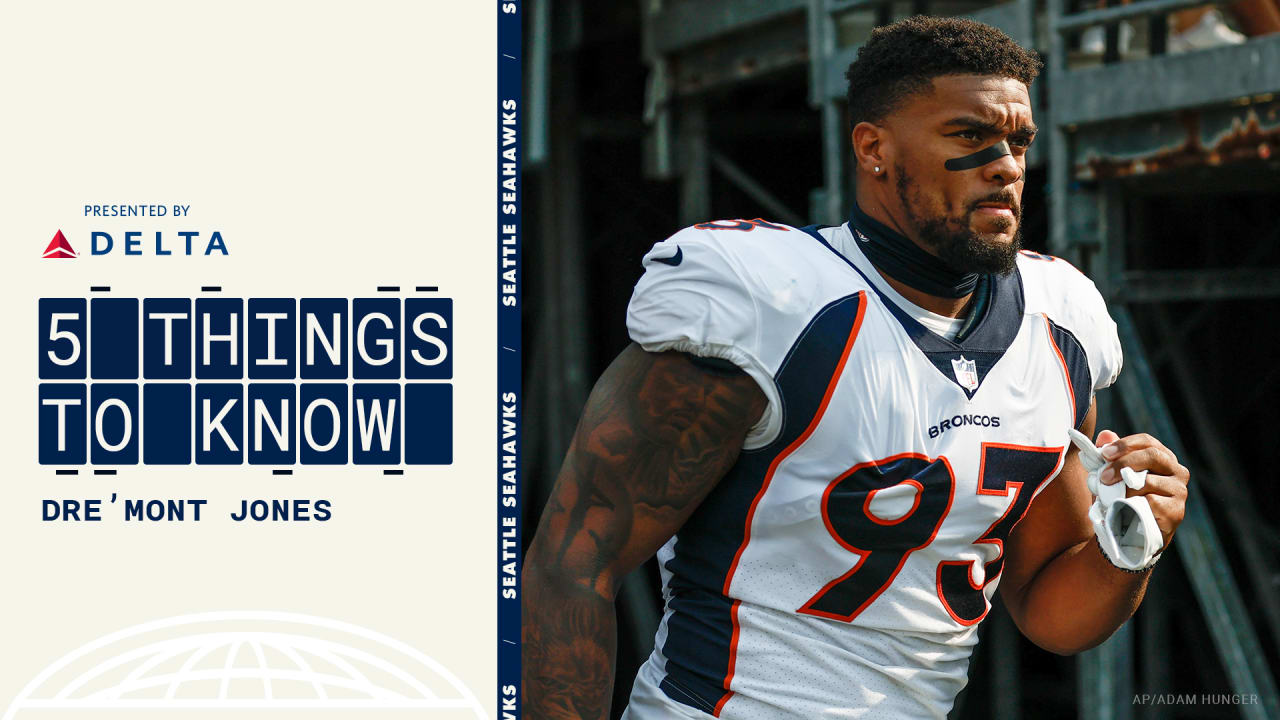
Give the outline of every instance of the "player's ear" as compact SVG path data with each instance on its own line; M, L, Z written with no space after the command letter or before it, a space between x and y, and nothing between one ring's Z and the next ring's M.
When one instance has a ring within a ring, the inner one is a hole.
M888 135L887 129L864 120L858 123L852 130L852 143L856 165L862 171L870 175L884 176L891 158L892 142Z

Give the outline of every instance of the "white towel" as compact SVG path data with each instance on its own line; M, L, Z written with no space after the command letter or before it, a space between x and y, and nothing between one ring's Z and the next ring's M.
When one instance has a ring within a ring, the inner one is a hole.
M1163 546L1163 536L1145 496L1125 497L1126 488L1141 489L1145 484L1147 471L1134 471L1127 467L1121 467L1121 482L1109 486L1098 481L1102 470L1109 464L1090 440L1083 434L1073 429L1068 429L1071 440L1079 449L1081 463L1089 473L1087 482L1090 490L1096 498L1088 513L1103 552L1114 565L1128 571L1141 571L1153 565L1157 554Z

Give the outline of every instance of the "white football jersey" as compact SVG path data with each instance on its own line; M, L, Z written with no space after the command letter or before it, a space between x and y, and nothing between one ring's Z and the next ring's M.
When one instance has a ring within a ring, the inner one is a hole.
M943 718L966 681L968 660L1000 577L1004 539L1063 465L1069 427L1079 427L1095 391L1114 382L1122 357L1115 327L1094 284L1064 260L1023 252L1013 273L991 279L971 332L955 342L928 331L890 299L892 291L859 249L856 227L797 228L755 220L705 223L681 231L649 251L627 312L630 337L648 351L676 350L733 361L756 380L769 400L767 410L748 436L739 460L659 554L666 606L653 653L638 674L624 720L712 716L744 720L787 718Z

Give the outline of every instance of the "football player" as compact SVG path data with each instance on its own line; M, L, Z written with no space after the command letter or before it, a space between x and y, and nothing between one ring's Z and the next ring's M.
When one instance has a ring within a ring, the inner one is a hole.
M1113 383L1122 365L1117 331L1094 284L1064 260L1021 251L1019 228L1026 150L1035 137L1028 87L1039 71L1039 59L994 28L963 19L916 17L876 30L847 72L857 203L843 226L798 228L757 219L708 222L680 231L649 251L627 312L631 345L609 366L590 397L524 565L524 695L527 718L608 718L615 642L614 598L623 577L657 551L666 606L653 653L636 677L624 718L944 718L966 680L968 660L996 589L1022 633L1042 648L1067 655L1098 645L1136 611L1153 565L1183 518L1189 471L1154 437L1101 431L1083 453L1068 440L1072 431L1095 437L1095 392Z

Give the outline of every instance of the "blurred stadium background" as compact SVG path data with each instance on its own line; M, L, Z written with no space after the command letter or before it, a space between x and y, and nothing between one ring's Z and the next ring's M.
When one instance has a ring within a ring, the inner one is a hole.
M1040 135L1031 154L1024 203L1026 245L1073 261L1102 287L1122 334L1127 364L1118 386L1100 397L1100 427L1149 432L1163 439L1193 471L1193 495L1172 555L1156 570L1143 609L1103 647L1070 659L1047 654L1023 640L1001 609L990 615L952 718L1137 718L1280 718L1276 671L1280 666L1280 508L1275 472L1280 463L1280 341L1280 38L1262 20L1276 0L1245 0L1206 14L1196 1L1017 0L1000 4L955 0L643 0L608 4L576 0L529 0L525 6L526 408L525 540L527 545L593 381L627 342L623 314L645 250L681 227L711 218L760 217L795 224L842 222L852 195L844 115L844 70L873 27L911 14L966 15L998 26L1045 58L1046 72L1032 89ZM628 579L619 598L619 643L615 717L624 705L636 669L649 652L661 607L653 561ZM1197 696L1196 706L1134 702L1142 694ZM1203 695L1234 694L1253 704L1213 703Z

